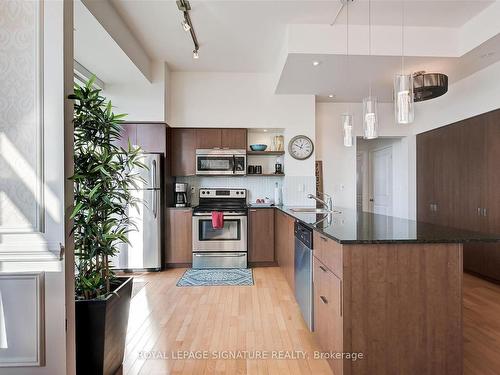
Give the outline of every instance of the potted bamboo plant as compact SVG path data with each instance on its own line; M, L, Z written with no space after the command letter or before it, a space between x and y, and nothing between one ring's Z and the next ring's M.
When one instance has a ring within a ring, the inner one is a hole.
M131 172L133 167L142 167L140 149L129 145L127 150L114 145L120 136L120 124L125 115L113 114L111 103L101 96L101 90L94 88L92 78L84 87L75 86L74 94L68 98L75 100L74 111L74 174L72 178L74 185L74 209L71 216L73 223L72 231L75 244L76 344L77 374L82 375L114 375L123 362L126 334L133 281L131 277L116 277L110 266L110 258L117 254L119 244L127 241L127 233L136 228L128 216L128 208L141 203L131 194L130 188L137 185L139 177Z

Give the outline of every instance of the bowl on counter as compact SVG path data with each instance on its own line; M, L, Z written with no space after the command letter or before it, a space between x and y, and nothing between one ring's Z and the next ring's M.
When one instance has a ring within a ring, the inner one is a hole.
M267 145L263 144L253 144L249 146L252 151L265 151L267 149Z

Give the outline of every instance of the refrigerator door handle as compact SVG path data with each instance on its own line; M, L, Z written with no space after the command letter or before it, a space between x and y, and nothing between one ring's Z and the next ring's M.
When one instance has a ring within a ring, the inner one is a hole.
M157 180L156 182L157 169L156 160L152 160L151 165L151 174L152 188L157 188Z
M151 190L152 196L152 203L151 203L153 211L153 215L155 219L157 218L158 204L157 193L159 192L155 189L153 189Z

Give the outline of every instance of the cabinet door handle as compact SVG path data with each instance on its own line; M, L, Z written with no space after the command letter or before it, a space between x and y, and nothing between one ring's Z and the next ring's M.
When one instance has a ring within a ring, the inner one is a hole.
M320 296L321 301L325 304L328 304L328 300L323 296Z
M327 238L326 238L322 236L320 236L321 240L325 241L326 242L327 242Z
M255 209L250 209L250 212L257 212L257 210Z
M486 218L487 214L487 209L485 208L483 208L483 216L485 216Z
M323 272L327 272L327 269L320 265L319 267Z

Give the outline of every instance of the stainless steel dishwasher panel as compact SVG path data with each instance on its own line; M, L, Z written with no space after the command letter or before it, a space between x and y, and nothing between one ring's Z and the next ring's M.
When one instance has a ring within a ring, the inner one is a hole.
M312 266L312 231L308 228L297 222L295 224L295 258L294 262L295 284L295 296L301 310L305 323L312 332L314 327L313 320L313 289Z

